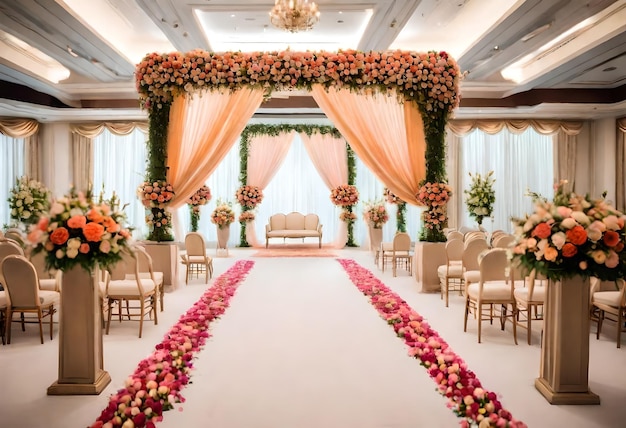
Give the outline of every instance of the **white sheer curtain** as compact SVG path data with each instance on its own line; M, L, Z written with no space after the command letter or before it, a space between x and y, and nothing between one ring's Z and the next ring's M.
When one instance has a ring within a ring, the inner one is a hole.
M211 189L212 198L209 203L201 207L200 219L198 225L198 230L204 237L208 247L215 248L217 240L216 226L210 220L212 211L214 210L218 199L227 202L231 202L237 218L240 212L240 206L234 203L235 199L234 195L237 189L240 185L239 178L240 168L239 141L237 141L211 175L205 182L207 186ZM187 203L178 209L177 213L182 229L186 232L191 230L189 209ZM239 243L240 224L237 220L230 227L230 237L227 245L232 248Z
M104 184L104 193L108 199L114 191L120 200L121 206L128 204L125 210L129 224L134 227L133 236L137 239L142 239L146 237L148 230L145 220L145 209L136 195L136 190L143 181L146 167L146 142L147 136L136 127L130 135L116 135L106 129L93 140L94 158L94 178L93 185L94 195L98 196Z
M0 160L2 167L0 170L0 202L0 219L2 226L8 225L11 220L9 206L6 202L10 195L10 189L15 185L16 179L25 174L25 142L24 138L13 138L0 133Z
M488 219L482 225L488 230L501 229L512 233L511 217L519 217L532 212L533 205L530 197L525 196L528 190L538 193L550 199L553 195L554 174L553 169L553 136L541 135L530 127L521 134L514 134L505 129L497 134L491 135L477 129L463 137L459 145L460 155L460 181L461 187L456 193L457 200L462 206L462 214L457 227L476 227L475 221L470 217L465 204L463 191L469 188L471 181L468 172L485 174L492 170L494 171L496 201L494 205L494 220L492 225Z

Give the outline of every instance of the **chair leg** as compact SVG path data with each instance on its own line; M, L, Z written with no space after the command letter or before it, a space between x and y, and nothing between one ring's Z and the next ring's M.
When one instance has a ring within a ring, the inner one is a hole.
M532 305L527 305L527 341L528 345L531 345L532 331L531 327L532 315Z
M448 307L449 307L449 279L450 278L446 277L445 292L445 306Z
M478 311L478 343L481 343L481 337L482 317L482 304L478 303L477 304L478 308L477 313Z
M517 324L515 321L515 317L517 310L516 304L514 302L512 305L512 315L511 313L512 318L514 342L516 345L518 344L517 339ZM530 333L530 330L527 332Z
M466 297L465 309L464 318L464 332L468 331L467 330L467 324L469 309L469 297Z
M107 319L106 330L105 334L109 335L109 330L112 317L112 300L110 299L108 299L108 314Z
M618 313L617 324L616 326L617 330L617 348L621 348L621 334L623 327L623 325L622 310L620 309Z
M142 332L144 315L144 310L145 302L143 299L140 304L140 309L139 328L139 338L143 337L142 336Z
M158 321L156 307L155 305L156 301L156 295L153 295L152 299L153 303L154 317L154 324L157 325L158 325Z
M596 335L596 339L600 339L599 338L601 332L604 316L604 311L600 309L600 313L598 315L598 322Z
M11 344L11 329L13 314L10 308L10 306L7 310L7 314L6 319L7 317L6 326L7 344Z
M51 306L49 310L50 310L50 340L53 340L53 316L55 312L54 310L54 306Z
M188 284L189 274L190 269L190 265L188 263L186 266L186 277L185 281L187 285Z
M163 311L164 309L164 285L162 282L159 287L160 299L160 310Z
M38 321L40 334L40 338L41 344L44 344L43 334L42 319L42 311L40 307L38 310Z

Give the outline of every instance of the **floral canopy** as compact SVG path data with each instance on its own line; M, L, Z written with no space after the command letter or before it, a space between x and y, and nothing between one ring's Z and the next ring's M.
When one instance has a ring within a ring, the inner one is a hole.
M416 196L421 181L445 181L445 156L444 135L447 121L460 99L458 84L460 73L457 63L445 52L374 51L364 52L349 50L334 52L235 52L217 53L195 50L187 53L148 54L136 67L136 83L142 105L150 114L150 151L147 175L149 180L167 178L178 192L172 207L180 206L210 175L225 155L263 100L276 90L307 89L364 163L398 196L409 203L418 204Z

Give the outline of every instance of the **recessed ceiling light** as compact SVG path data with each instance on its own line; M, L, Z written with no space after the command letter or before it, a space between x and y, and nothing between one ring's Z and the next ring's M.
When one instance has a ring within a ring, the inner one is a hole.
M617 67L613 66L609 66L611 67L608 67L602 70L604 72L608 72L613 71L617 69Z
M235 14L231 14L230 17L233 18L235 17Z
M336 20L338 21L336 22L341 24L345 22L342 20Z

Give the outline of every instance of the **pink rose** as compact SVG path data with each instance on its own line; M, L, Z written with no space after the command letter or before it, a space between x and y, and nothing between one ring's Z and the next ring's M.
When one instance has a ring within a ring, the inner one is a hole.
M79 252L85 254L86 254L89 252L90 248L89 244L85 243L82 243L79 248Z

